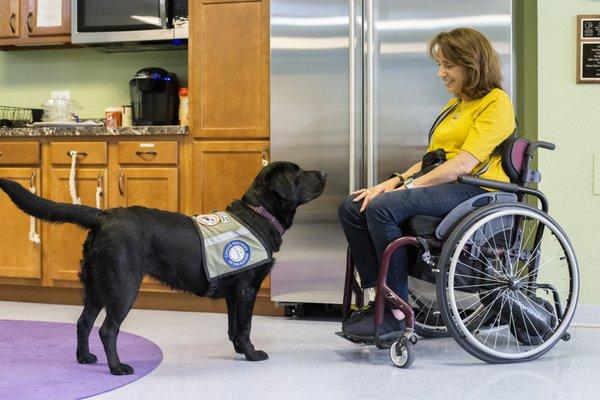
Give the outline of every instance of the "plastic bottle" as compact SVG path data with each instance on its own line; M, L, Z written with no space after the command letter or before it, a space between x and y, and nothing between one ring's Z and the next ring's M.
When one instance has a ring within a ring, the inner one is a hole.
M188 117L189 111L189 106L188 87L182 87L179 91L179 125L189 125L189 121Z

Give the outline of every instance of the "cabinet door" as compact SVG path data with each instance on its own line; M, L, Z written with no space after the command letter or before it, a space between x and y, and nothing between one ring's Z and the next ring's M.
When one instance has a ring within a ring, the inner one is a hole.
M138 205L150 208L155 208L167 211L178 212L178 172L177 168L122 168L118 170L117 193L117 205L124 207Z
M214 210L222 210L235 199L240 199L256 176L262 167L263 160L268 160L269 141L220 141L218 142L199 142L194 144L194 213L207 213Z
M15 38L19 36L19 28L20 24L19 11L19 0L0 0L0 39L7 38Z
M5 193L0 190L0 276L5 277L34 278L41 278L41 253L40 246L35 244L29 239L30 221L30 216L19 210ZM38 194L40 190L39 179L40 168L0 168L0 177L16 181L28 189L32 182ZM36 232L39 232L40 223L36 220Z
M65 0L43 1L37 0L27 0L28 4L27 15L25 19L28 37L49 36L57 36L70 35L71 29L71 17L70 13L71 7L71 0Z
M269 41L270 20L268 0L257 1L219 0L190 1L190 25L189 50L190 94L192 121L192 131L196 137L211 138L269 138L269 78L270 74L269 63L270 46Z
M136 205L168 211L178 212L178 172L177 168L120 168L117 185L118 205L124 207ZM146 276L143 281L142 290L147 291L170 291L170 289L150 277Z
M56 224L46 223L44 229L44 263L46 270L50 270L51 278L56 281L77 281L82 257L82 247L88 231L73 224ZM76 175L76 189L77 195L81 200L81 204L96 207L96 193L99 184L103 191L101 198L101 208L107 208L105 178L107 174L107 169L85 168L79 168ZM69 176L70 170L65 168L51 168L50 173L50 198L55 201L69 203L73 203L69 189ZM55 285L60 285L60 282L55 282Z

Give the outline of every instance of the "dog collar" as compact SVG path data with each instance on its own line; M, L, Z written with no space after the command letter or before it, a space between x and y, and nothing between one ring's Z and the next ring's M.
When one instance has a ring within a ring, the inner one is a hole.
M244 203L260 215L268 220L275 228L279 233L281 235L285 234L285 230L284 228L278 220L271 214L267 211L265 207L261 205L259 206L254 206L247 203Z

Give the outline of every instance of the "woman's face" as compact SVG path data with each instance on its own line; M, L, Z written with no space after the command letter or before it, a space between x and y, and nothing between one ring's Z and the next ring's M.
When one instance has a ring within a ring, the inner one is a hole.
M463 66L457 65L441 56L437 56L436 60L439 66L437 75L442 79L448 91L456 95L460 95L467 77L466 70Z

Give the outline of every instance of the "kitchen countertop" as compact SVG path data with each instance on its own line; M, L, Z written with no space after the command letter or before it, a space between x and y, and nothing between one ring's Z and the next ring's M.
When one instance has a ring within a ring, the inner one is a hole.
M189 126L137 126L129 127L107 128L100 126L62 127L36 127L14 128L0 128L0 138L5 137L60 137L83 136L148 136L171 135L189 135Z

